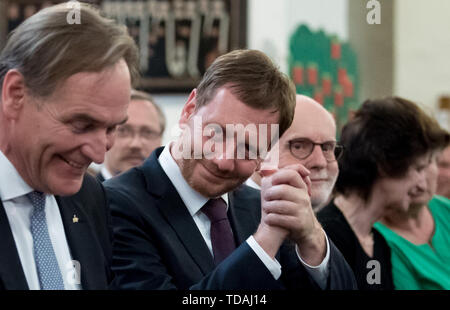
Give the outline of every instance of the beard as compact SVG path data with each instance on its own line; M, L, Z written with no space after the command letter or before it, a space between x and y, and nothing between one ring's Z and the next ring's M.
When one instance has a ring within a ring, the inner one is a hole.
M234 173L226 173L217 169L205 159L182 159L179 163L180 170L184 178L190 186L193 189L204 196L210 198L216 198L235 189L243 183L245 182L248 177L243 177ZM203 173L211 173L217 181L214 182L202 176L199 172L200 169L208 170Z

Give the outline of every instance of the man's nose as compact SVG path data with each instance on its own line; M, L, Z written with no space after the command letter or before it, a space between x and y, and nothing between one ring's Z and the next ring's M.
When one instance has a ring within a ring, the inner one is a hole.
M229 172L234 170L235 165L235 161L234 157L235 153L235 150L231 148L228 146L229 147L224 147L220 152L216 152L214 157L211 161L216 165L219 170Z
M128 144L130 148L141 148L144 140L139 134L140 133L135 133L130 139Z
M114 142L114 135L110 134L105 130L100 130L92 134L92 136L85 138L88 139L82 147L82 151L83 155L87 157L90 160L97 164L103 163L106 152L113 146Z
M324 155L320 145L315 145L311 154L307 157L305 161L305 165L308 169L319 168L326 168L328 163Z

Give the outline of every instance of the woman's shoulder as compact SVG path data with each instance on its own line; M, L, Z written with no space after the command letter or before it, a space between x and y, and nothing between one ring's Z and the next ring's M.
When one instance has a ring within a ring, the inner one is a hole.
M446 216L450 217L450 199L447 198L442 196L436 195L435 194L428 204L433 213L434 214L438 214L441 216Z
M316 213L317 218L320 222L339 221L345 220L341 212L333 202L330 202L329 204L324 207L319 211Z
M329 235L335 240L335 237L344 238L350 234L351 234L351 230L347 221L345 217L336 205L332 202L326 206L319 211L316 215L318 220L324 229L327 233Z

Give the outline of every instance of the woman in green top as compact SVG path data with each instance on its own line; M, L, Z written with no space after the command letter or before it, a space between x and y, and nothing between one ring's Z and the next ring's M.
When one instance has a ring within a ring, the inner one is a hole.
M408 211L395 210L387 215L379 222L375 224L375 228L383 235L391 249L391 260L394 285L396 289L450 289L450 200L441 196L432 196L436 193L438 172L436 154L431 155L431 161L427 169L426 188L411 201Z
M374 224L386 215L396 210L400 213L408 210L412 201L421 195L426 187L427 179L426 169L429 165L431 152L450 138L448 133L442 130L435 120L429 116L414 103L402 98L393 97L382 99L368 100L362 104L360 108L342 130L340 143L345 147L343 155L339 160L339 175L336 183L334 199L317 214L318 219L329 237L339 249L353 270L360 290L394 290L391 259L391 249L380 233L373 228Z

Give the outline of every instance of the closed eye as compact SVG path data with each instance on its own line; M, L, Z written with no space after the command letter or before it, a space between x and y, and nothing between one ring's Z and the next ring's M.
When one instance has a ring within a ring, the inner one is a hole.
M117 127L118 126L113 125L115 126L111 126L107 128L107 134L112 134L116 131Z
M82 120L76 120L70 123L74 131L78 133L85 133L95 128L94 124L90 122Z

